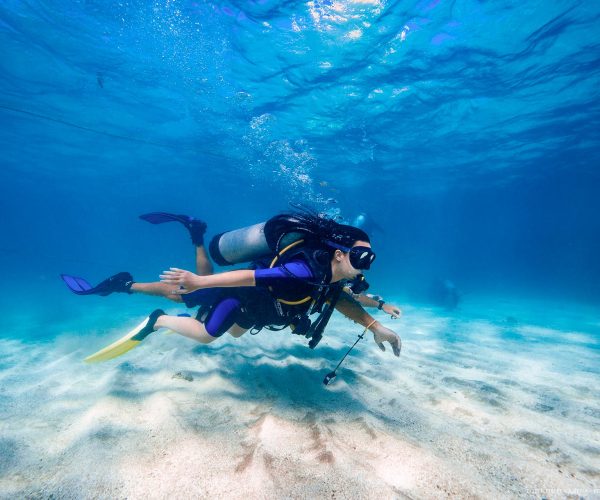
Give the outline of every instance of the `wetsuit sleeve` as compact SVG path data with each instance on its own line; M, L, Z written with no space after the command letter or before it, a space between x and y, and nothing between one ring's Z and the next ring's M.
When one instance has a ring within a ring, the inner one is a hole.
M256 286L267 286L289 280L298 279L307 280L314 279L313 273L309 266L305 262L299 261L293 261L284 265L272 268L262 269L257 269L255 272L255 278Z

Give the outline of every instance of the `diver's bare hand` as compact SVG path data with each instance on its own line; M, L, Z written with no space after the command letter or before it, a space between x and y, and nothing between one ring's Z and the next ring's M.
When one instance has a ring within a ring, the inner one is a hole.
M374 336L374 340L382 351L385 351L385 347L383 343L387 342L391 345L393 352L396 357L399 357L401 349L401 341L399 337L395 332L388 328L382 325L378 322L375 322L371 328Z
M170 292L173 294L178 295L190 293L202 287L202 277L192 272L173 267L168 270L163 272L160 276L161 282L165 283L168 285L176 287Z
M382 308L382 309L385 313L390 315L392 319L397 319L402 315L402 311L401 310L398 306L391 304L384 304Z

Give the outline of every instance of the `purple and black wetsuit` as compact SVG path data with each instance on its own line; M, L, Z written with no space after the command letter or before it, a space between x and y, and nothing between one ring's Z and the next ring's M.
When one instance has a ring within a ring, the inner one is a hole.
M219 337L235 324L248 329L256 324L257 313L264 315L271 321L263 324L275 324L281 320L274 309L274 297L284 297L288 300L300 300L308 295L314 285L306 282L314 281L314 274L309 265L301 260L293 260L283 266L255 270L256 287L211 288L198 290L182 296L185 304L189 307L202 306L198 317L204 324L207 331L212 337Z

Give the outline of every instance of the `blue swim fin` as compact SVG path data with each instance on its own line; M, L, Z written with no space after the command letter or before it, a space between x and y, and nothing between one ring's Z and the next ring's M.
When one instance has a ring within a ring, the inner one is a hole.
M121 272L103 281L94 287L83 278L62 274L60 276L70 290L77 295L95 295L106 296L115 292L122 292L131 294L131 286L133 283L133 278L131 274L127 272Z
M152 224L160 224L170 222L179 222L188 228L193 218L185 215L180 215L168 213L160 212L153 212L151 213L143 214L138 217Z
M193 244L197 246L202 246L204 243L204 236L207 226L205 222L186 215L160 212L154 212L140 215L139 218L153 224L160 224L170 222L178 222L187 228L190 234Z
M61 277L70 290L77 294L82 295L89 294L93 287L89 282L82 278L63 274L60 274Z

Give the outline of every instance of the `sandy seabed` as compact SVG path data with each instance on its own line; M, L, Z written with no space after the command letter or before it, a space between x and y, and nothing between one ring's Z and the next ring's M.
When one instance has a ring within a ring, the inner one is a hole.
M523 305L494 302L452 313L426 308L406 307L401 321L377 317L401 334L404 343L401 359L379 351L369 336L347 359L334 383L327 388L321 383L362 329L336 315L320 345L312 352L304 339L286 332L267 332L235 339L228 336L206 347L176 335L153 334L136 349L116 360L96 365L84 365L82 358L118 338L144 316L131 310L119 317L109 316L105 308L90 306L84 317L65 315L51 339L27 338L11 325L0 342L0 498L600 498L600 322L586 313L562 312L565 321L550 324Z

